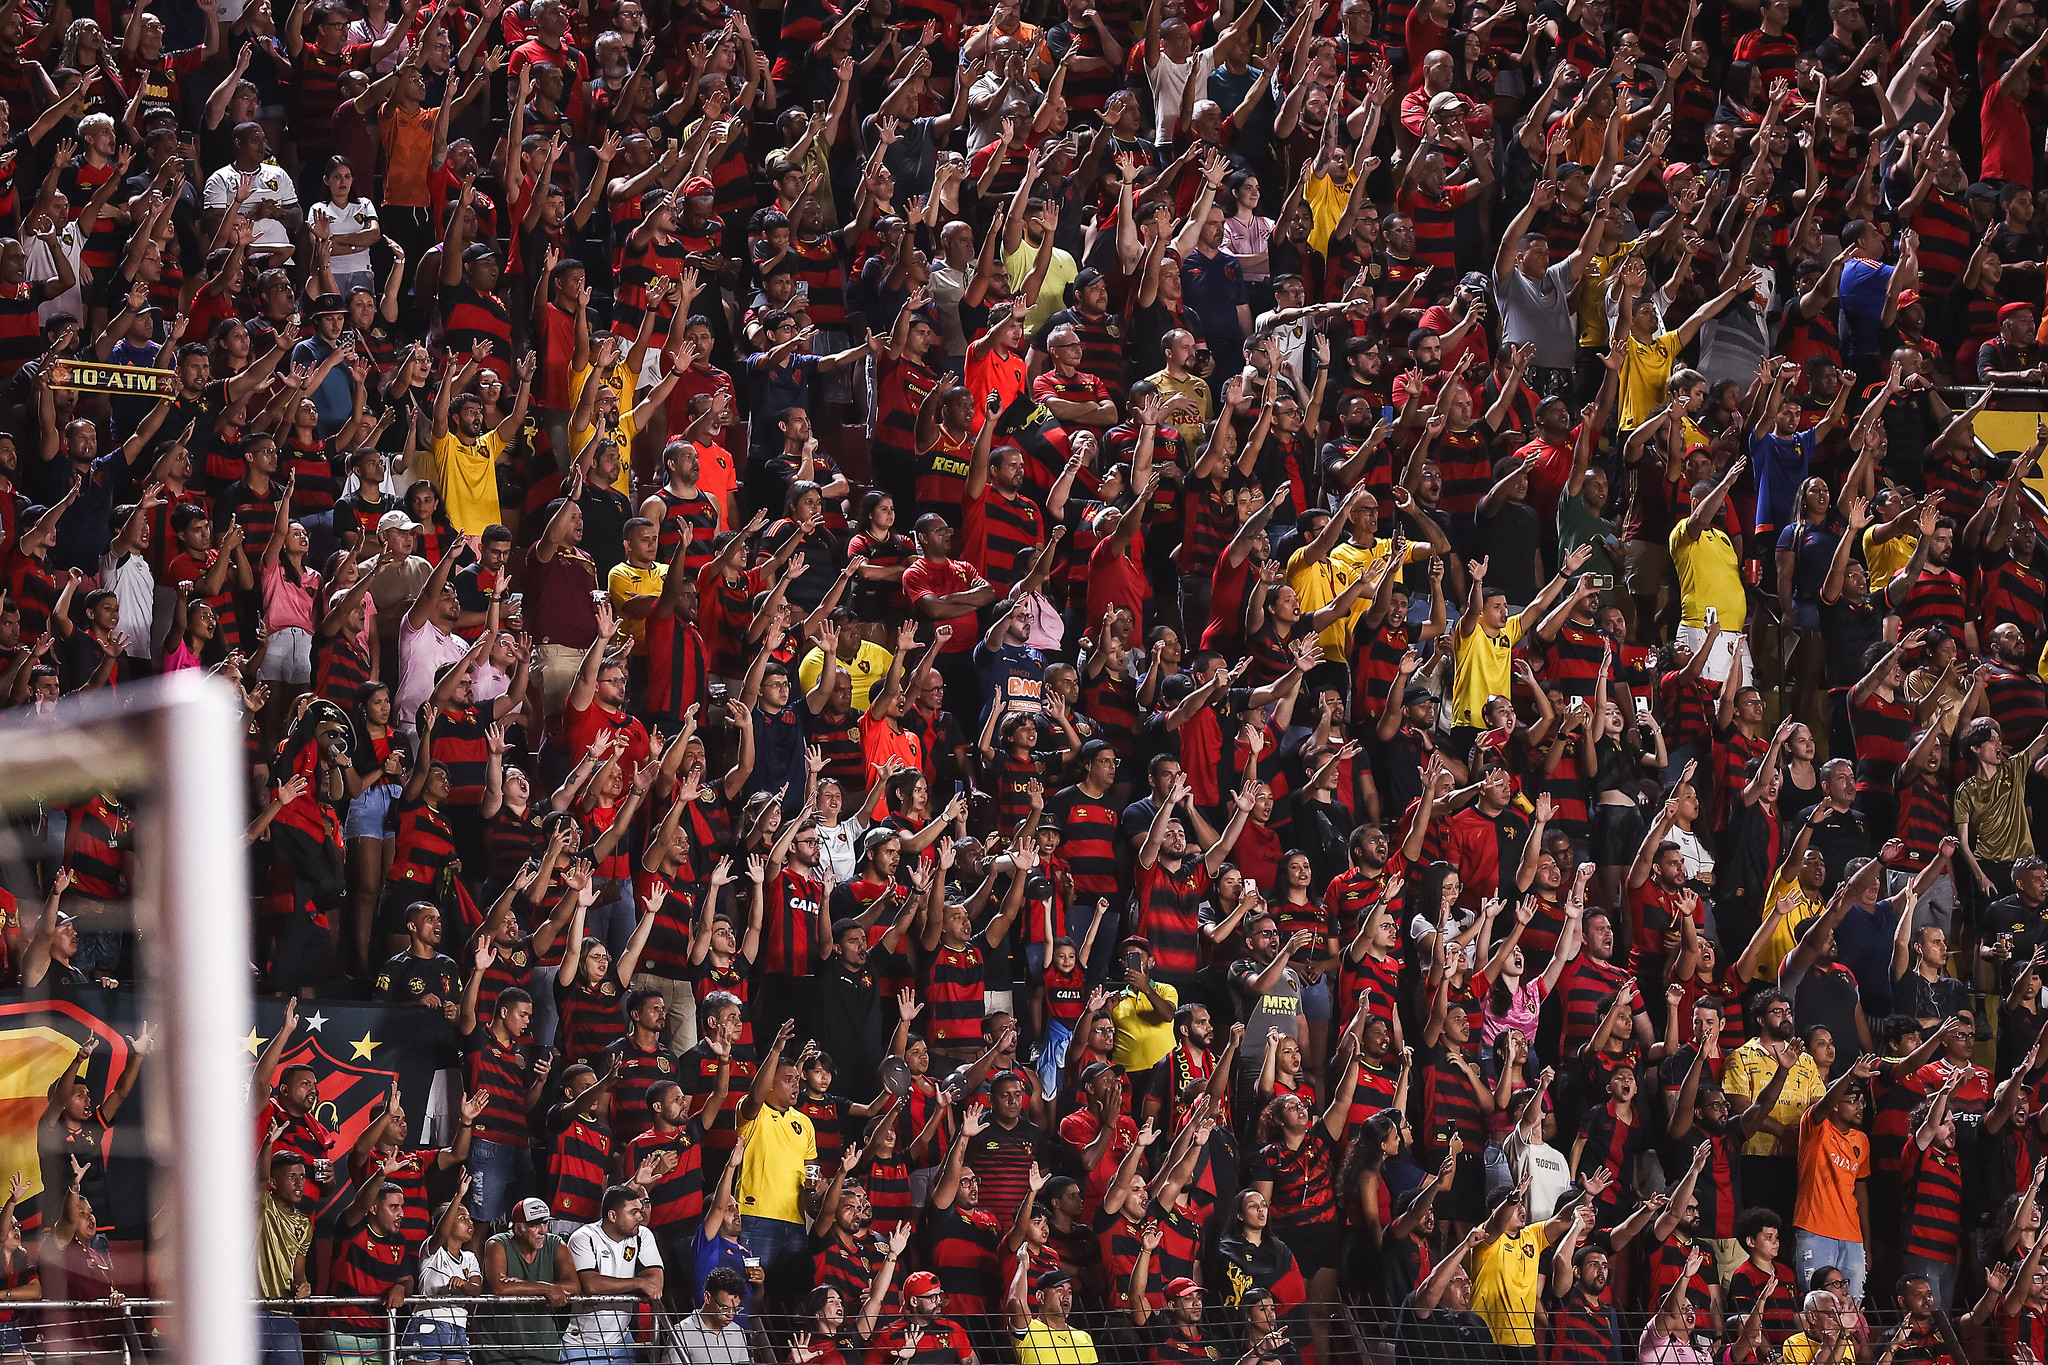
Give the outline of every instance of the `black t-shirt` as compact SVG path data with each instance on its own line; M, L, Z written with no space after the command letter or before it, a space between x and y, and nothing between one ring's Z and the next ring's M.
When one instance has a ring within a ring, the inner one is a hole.
M408 952L392 957L380 970L372 993L379 999L426 1003L430 996L434 1007L459 998L462 988L462 976L454 961L442 953L422 960Z

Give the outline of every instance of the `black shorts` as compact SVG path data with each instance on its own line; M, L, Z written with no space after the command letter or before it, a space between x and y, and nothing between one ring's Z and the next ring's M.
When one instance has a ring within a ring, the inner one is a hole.
M293 995L300 987L325 985L333 976L334 936L331 928L320 926L309 913L298 911L280 918L272 947L269 989Z
M1633 863L1647 832L1640 809L1635 806L1594 805L1591 809L1590 846L1592 861L1599 867L1627 867Z
M1294 1256L1297 1267L1304 1279L1312 1277L1321 1270L1338 1270L1342 1267L1343 1239L1341 1222L1332 1220L1323 1223L1302 1225L1279 1231L1281 1238Z

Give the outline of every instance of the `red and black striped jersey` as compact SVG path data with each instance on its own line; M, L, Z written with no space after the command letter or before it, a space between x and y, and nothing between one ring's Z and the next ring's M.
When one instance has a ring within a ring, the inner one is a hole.
M1247 1171L1247 1183L1270 1181L1273 1224L1283 1233L1295 1229L1335 1225L1339 1217L1333 1183L1338 1154L1323 1124L1312 1121L1299 1146L1291 1149L1282 1141L1260 1148Z
M605 1125L572 1113L554 1138L548 1162L549 1205L556 1216L583 1222L596 1220L605 1189L612 1181L612 1136Z
M928 1259L947 1297L948 1310L965 1315L982 1313L997 1305L1000 1288L997 1284L998 1259L1004 1228L995 1215L983 1208L963 1209L957 1203L946 1208L927 1209Z
M1456 1133L1468 1150L1481 1150L1486 1144L1485 1120L1480 1108L1475 1083L1462 1067L1468 1060L1448 1043L1439 1043L1428 1051L1422 1068L1423 1096L1423 1118L1417 1146L1427 1161L1440 1162L1451 1134Z
M1480 503L1493 484L1492 465L1484 429L1474 426L1462 431L1447 428L1430 451L1441 473L1442 490L1438 506L1445 514L1468 522L1476 516Z
M371 1306L340 1305L328 1310L333 1317L360 1329L380 1328L386 1319L377 1302L406 1277L406 1268L412 1256L403 1234L387 1238L378 1235L366 1221L352 1229L344 1226L338 1233L329 1275L329 1292L337 1297L371 1299Z
M1858 790L1889 791L1895 774L1910 750L1916 710L1901 697L1885 698L1875 692L1860 702L1850 697L1849 715L1854 741Z
M1628 988L1633 998L1633 1009L1639 1013L1644 1008L1641 996L1627 970L1611 961L1601 960L1584 951L1566 968L1559 982L1558 993L1563 1001L1563 1025L1560 1048L1567 1056L1589 1041L1598 1026L1601 1007L1619 989Z
M658 1229L692 1223L702 1218L704 1203L702 1149L705 1139L704 1127L696 1116L669 1133L653 1126L627 1141L625 1171L630 1177L649 1156L671 1151L677 1158L677 1166L647 1189L650 1206L648 1224Z
M822 883L798 870L795 866L785 867L769 893L769 905L762 941L761 969L767 974L798 977L811 976L816 948L816 920L823 892Z
M964 557L979 568L988 581L1008 590L1024 578L1034 554L1045 538L1044 518L1038 506L1027 497L1007 495L990 480L979 496L964 503Z
M811 1120L819 1167L828 1181L838 1170L849 1127L849 1101L838 1095L812 1096L806 1089L798 1098L794 1107Z
M862 1365L957 1365L973 1356L974 1349L965 1331L951 1319L941 1317L920 1328L916 1346L906 1358L905 1352L910 1346L909 1323L902 1318L890 1323L869 1340ZM948 1307L963 1314L967 1311L949 1302Z
M1604 1168L1617 1176L1617 1183L1602 1194L1597 1202L1612 1206L1618 1204L1620 1179L1630 1168L1630 1159L1643 1142L1639 1112L1623 1116L1613 1100L1588 1108L1581 1120L1580 1136L1584 1143L1574 1175L1582 1180L1587 1174Z
M515 354L510 313L504 301L496 294L476 289L464 280L444 287L440 297L443 322L443 340L448 352L463 355L473 354L479 342L489 341L491 354L480 362L482 366L494 370L500 379L509 382L514 378L511 359Z
M1938 855L1941 841L1954 832L1952 795L1941 775L1920 772L1906 780L1895 780L1894 789L1897 800L1896 836L1904 846L1910 862L1917 867L1929 866ZM1903 769L1895 778L1906 779Z
M927 964L925 997L929 1006L928 1038L933 1043L979 1040L984 1012L985 940L979 936L972 943L957 949L942 942Z
M1961 276L1977 238L1965 192L1950 193L1937 185L1931 188L1911 223L1920 240L1921 284L1931 297L1946 293Z
M756 1071L752 1046L740 1044L732 1047L727 1094L717 1114L707 1119L701 1112L698 1117L703 1123L707 1146L729 1151L736 1145L736 1111L750 1089ZM715 1087L721 1063L701 1041L682 1055L677 1079L689 1095L700 1098L708 1097Z
M1904 577L1903 571L1893 581L1888 593L1897 601L1904 632L1940 625L1961 641L1967 617L1965 586L1959 574L1949 569L1923 568L1905 590L1902 601L1892 591Z
M132 852L131 839L136 825L123 803L104 793L72 808L66 825L64 865L72 874L72 889L82 896L98 900L124 900L130 893L122 863L124 853Z
M1467 203L1473 188L1473 182L1445 185L1437 195L1431 196L1416 188L1407 189L1399 197L1400 210L1410 215L1414 225L1415 257L1429 267L1447 270L1456 269L1456 236L1458 211Z
M501 1145L523 1148L531 1145L526 1116L526 1091L529 1084L528 1062L516 1044L503 1047L487 1032L478 1046L468 1054L468 1094L485 1096L486 1104L477 1121L473 1137Z
M844 1302L857 1307L864 1304L876 1281L887 1255L887 1239L871 1227L850 1238L836 1227L821 1249L813 1252L814 1285L837 1287ZM902 1274L892 1279L878 1314L899 1313Z
M1137 877L1138 934L1151 945L1157 972L1169 978L1184 979L1197 975L1203 967L1198 905L1212 883L1205 861L1192 850L1183 859L1181 872L1169 871L1163 858L1150 868L1139 867Z
M1775 1261L1768 1272L1758 1267L1753 1260L1746 1260L1730 1274L1727 1287L1729 1311L1746 1315L1761 1308L1764 1315L1764 1337L1772 1347L1782 1346L1784 1340L1800 1330L1799 1313L1800 1297L1795 1292L1791 1270L1781 1263Z
M1987 627L2007 622L2017 624L2030 645L2041 640L2044 628L2048 623L2048 584L2028 566L2006 559L1984 574L1980 588L1981 618Z
M900 1157L888 1160L869 1156L860 1169L849 1173L849 1180L858 1183L866 1191L872 1216L871 1230L884 1235L892 1235L898 1228L916 1222L916 1209L912 1201L908 1162ZM899 1136L903 1127L899 1115L897 1119ZM899 1137L899 1143L908 1141L908 1135Z
M419 1149L389 1153L374 1148L359 1156L352 1151L348 1160L348 1177L359 1191L362 1181L385 1162L395 1160L398 1168L377 1175L380 1182L398 1185L404 1193L399 1235L408 1246L421 1247L430 1233L430 1208L426 1186L426 1173L435 1166L439 1153L436 1149Z
M1961 1163L1956 1149L1935 1144L1923 1149L1910 1137L1904 1149L1901 1174L1904 1182L1904 1254L1951 1265L1959 1259L1963 1222Z
M1687 1281L1685 1295L1696 1311L1703 1314L1710 1310L1712 1302L1711 1286L1715 1283L1716 1265L1713 1245L1709 1242L1696 1242L1681 1231L1674 1230L1670 1238L1657 1245L1652 1254L1652 1301L1660 1301L1684 1272L1689 1253L1698 1245L1704 1252L1703 1266Z
M622 1148L654 1122L646 1092L658 1081L677 1079L677 1058L657 1041L655 1048L642 1050L629 1033L606 1047L608 1058L599 1069L600 1076L615 1058L620 1074L611 1094L610 1125L618 1146Z
M658 555L663 564L670 562L681 540L685 526L691 528L692 540L683 562L685 571L693 577L715 557L713 542L720 520L717 501L701 490L689 495L676 494L664 486L651 496L660 503L661 515L658 524Z
M605 976L595 983L579 980L565 991L557 985L561 1026L562 1049L567 1060L597 1066L602 1053L625 1036L626 1026L623 1010L623 992L612 967L608 965Z

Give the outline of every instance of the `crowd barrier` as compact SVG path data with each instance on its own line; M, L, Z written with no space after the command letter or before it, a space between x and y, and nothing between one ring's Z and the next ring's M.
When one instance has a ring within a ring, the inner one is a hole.
M609 1308L634 1312L633 1340L610 1359L618 1365L689 1365L729 1360L690 1336L686 1310L632 1296L573 1296L564 1309L549 1310L539 1301L482 1296L412 1299L395 1310L370 1299L331 1297L252 1301L252 1311L293 1324L299 1345L288 1345L294 1330L260 1333L262 1365L399 1365L425 1356L406 1348L406 1330L416 1310L429 1306L469 1308L467 1353L473 1365L540 1365L574 1358L559 1346L561 1328L577 1313ZM1420 1359L1443 1365L1498 1365L1501 1357L1489 1342L1435 1334L1419 1339L1398 1309L1341 1302L1298 1305L1279 1320L1286 1346L1266 1342L1256 1358L1291 1365L1392 1365ZM156 1353L155 1319L170 1303L155 1298L123 1301L44 1301L14 1304L26 1344L38 1360L91 1359L140 1365ZM1099 1365L1154 1365L1170 1325L1160 1312L1141 1328L1125 1312L1075 1311L1067 1324L1088 1334ZM759 1365L787 1365L800 1341L814 1354L823 1342L809 1317L755 1312L747 1323L748 1356ZM1238 1312L1209 1302L1201 1326L1219 1365L1234 1365L1257 1343ZM1006 1365L1017 1360L1016 1343L1006 1318L945 1314L961 1324L983 1365ZM1859 1361L1877 1361L1900 1324L1898 1312L1868 1310L1853 1318L1849 1335ZM1615 1361L1633 1362L1650 1313L1616 1312ZM1955 1362L1984 1357L1967 1345L1958 1320L1936 1313L1932 1329ZM1736 1331L1731 1318L1718 1338L1708 1314L1700 1313L1693 1341L1717 1359ZM865 1345L853 1335L860 1306L850 1304L839 1347L848 1365L861 1365ZM1540 1316L1529 1326L1544 1361L1554 1360L1549 1324ZM328 1333L338 1325L356 1338L353 1353L336 1358ZM375 1328L343 1323L332 1312L344 1308L369 1309ZM1783 1332L1773 1332L1754 1362L1765 1365L1780 1358ZM1311 1317L1325 1325L1330 1359L1317 1361ZM1089 1357L1078 1355L1058 1365L1088 1365ZM364 1341L375 1341L377 1355L364 1354ZM521 1303L523 1312L507 1313L508 1303Z

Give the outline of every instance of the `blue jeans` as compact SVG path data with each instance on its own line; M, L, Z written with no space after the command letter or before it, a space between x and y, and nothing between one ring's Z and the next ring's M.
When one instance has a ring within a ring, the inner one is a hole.
M1847 1292L1852 1297L1862 1296L1865 1276L1865 1248L1863 1242L1840 1240L1822 1237L1803 1229L1796 1229L1796 1284L1810 1284L1815 1271L1831 1266L1841 1271L1849 1282Z
M622 956L636 926L637 920L634 898L628 893L592 906L586 914L586 935L604 943L614 962ZM613 883L615 887L629 884Z
M794 1276L798 1284L807 1277L810 1267L806 1226L801 1223L753 1215L742 1215L740 1241L750 1253L762 1262L768 1285L774 1286Z
M1953 1299L1959 1265L1953 1261L1944 1263L1929 1258L1909 1253L1902 1258L1905 1277L1919 1277L1927 1279L1933 1292L1936 1311L1948 1311Z
M472 1215L481 1221L499 1221L508 1217L514 1204L532 1189L534 1172L530 1149L479 1139L473 1139L467 1164L472 1181Z
M635 1365L639 1348L633 1345L606 1346L591 1344L570 1344L565 1342L562 1346L558 1365Z
M294 1319L282 1313L263 1311L257 1314L258 1365L303 1365L304 1355L301 1330Z

